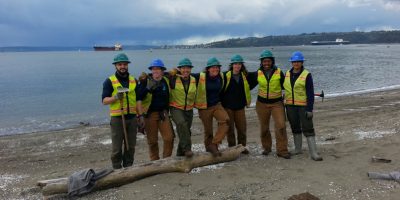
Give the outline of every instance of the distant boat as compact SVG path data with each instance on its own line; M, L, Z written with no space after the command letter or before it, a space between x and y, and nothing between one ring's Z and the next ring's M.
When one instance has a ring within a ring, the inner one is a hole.
M310 43L313 45L341 45L350 44L350 41L346 41L342 39L338 38L334 41L314 41Z
M95 51L121 51L122 49L122 45L120 44L114 44L116 45L109 47L111 46L96 46L96 45L93 47Z

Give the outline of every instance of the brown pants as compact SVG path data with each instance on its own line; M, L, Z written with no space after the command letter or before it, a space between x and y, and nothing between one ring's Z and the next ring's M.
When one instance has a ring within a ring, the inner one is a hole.
M174 135L170 120L166 111L164 113L164 120L161 120L160 116L160 112L152 112L148 114L147 118L145 118L145 128L147 135L147 141L149 146L149 150L150 160L156 160L160 159L159 155L158 136L158 131L160 131L161 136L163 140L163 158L170 157L172 154L174 139Z
M203 109L199 110L199 116L202 121L204 128L204 141L205 147L209 146L211 143L216 144L220 144L226 135L229 128L228 124L229 120L229 116L221 105L222 104L217 104L217 105L206 108L208 109ZM213 118L215 118L216 119L218 123L218 127L214 138L213 133Z
M246 146L246 123L245 108L238 110L225 109L229 117L229 129L227 135L228 146L230 147L236 145L235 131L235 127L236 127L237 137L237 143Z
M272 142L271 133L269 129L271 114L274 121L275 131L276 145L277 153L282 154L289 153L287 148L288 142L285 123L285 116L284 107L282 102L278 102L269 104L256 101L256 111L259 119L260 127L260 132L261 142L264 149L271 152Z

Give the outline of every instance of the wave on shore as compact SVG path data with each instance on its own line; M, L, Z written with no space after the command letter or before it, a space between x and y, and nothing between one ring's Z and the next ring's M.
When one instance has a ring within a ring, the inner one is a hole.
M325 94L325 97L330 98L344 96L348 96L362 94L371 93L375 92L386 91L396 89L400 89L400 85L391 85L393 86L388 86L376 88L370 89L360 90L344 92L328 94Z

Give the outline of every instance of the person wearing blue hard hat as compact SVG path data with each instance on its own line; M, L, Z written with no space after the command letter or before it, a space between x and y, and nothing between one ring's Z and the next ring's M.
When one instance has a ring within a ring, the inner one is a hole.
M148 68L151 72L151 74L145 74L144 79L140 78L140 94L138 98L138 110L140 119L144 119L145 131L147 135L147 140L149 147L149 152L150 160L156 160L160 159L158 141L158 132L160 132L163 142L163 151L162 158L170 157L172 154L174 138L174 135L171 123L169 117L169 105L170 87L168 78L164 77L164 72L166 69L162 60L158 59L154 59L150 64Z
M315 131L313 125L313 115L314 93L314 87L311 73L304 67L304 63L305 59L302 53L297 51L293 52L289 60L291 62L292 68L286 72L284 83L285 93L285 104L288 118L293 135L295 147L294 154L300 154L302 151L302 133L307 139L308 145L311 158L316 161L322 161L323 159L317 152L315 137Z
M137 118L136 120L137 112L137 97L138 91L137 82L133 76L128 73L128 65L130 62L126 54L122 53L115 56L112 64L115 66L116 72L104 81L103 86L102 101L104 105L109 105L111 118L110 123L111 131L112 147L111 160L113 169L118 169L124 167L128 167L133 164L134 158L136 140L137 130ZM122 150L122 146L124 146L124 150ZM126 132L125 136L124 128Z

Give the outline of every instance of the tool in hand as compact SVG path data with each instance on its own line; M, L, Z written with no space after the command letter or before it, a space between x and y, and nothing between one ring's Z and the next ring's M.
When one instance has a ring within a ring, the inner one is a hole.
M120 99L121 115L122 121L124 134L125 148L127 150L129 150L128 136L126 126L125 118L124 113L123 102L123 98ZM124 88L120 86L118 87L117 88L117 92L120 93L126 93L126 96L129 91L129 89L128 88Z
M322 98L322 103L324 99L324 92L322 89L321 93L315 93L314 96L317 96Z

